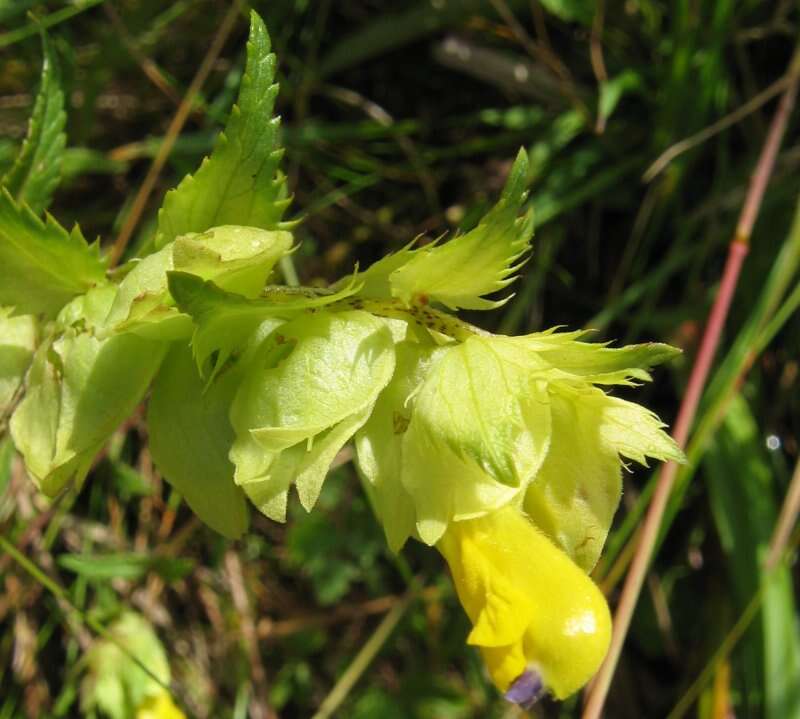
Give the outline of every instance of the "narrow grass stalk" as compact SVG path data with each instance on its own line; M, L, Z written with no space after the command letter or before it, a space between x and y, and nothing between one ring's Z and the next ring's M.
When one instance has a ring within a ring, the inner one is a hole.
M710 680L718 666L728 657L743 636L761 608L770 582L775 579L777 569L779 569L797 547L800 536L800 532L795 532L792 538L787 536L783 545L774 556L774 562L766 566L759 588L750 600L737 621L729 631L702 671L669 713L666 719L682 719ZM800 477L800 462L798 462L794 475ZM770 548L771 555L774 544Z
M782 557L800 511L800 460L798 460L786 495L780 511L779 517L771 540L767 557L765 563L767 570L774 568Z
M276 719L277 716L268 703L268 689L267 674L259 651L257 633L244 580L244 575L240 558L236 552L229 550L225 555L224 561L232 596L233 602L239 618L242 639L249 659L251 678L254 690L250 705L250 713L253 719Z
M339 679L314 715L312 719L328 719L334 715L347 696L383 646L405 613L417 593L412 589L388 612L368 641L364 645Z
M118 263L140 219L160 173L193 107L194 99L210 73L234 25L235 20L241 8L241 0L234 0L222 21L208 51L190 84L169 126L163 141L134 199L129 213L109 254L109 264L112 268Z
M668 715L667 719L679 719L685 715L712 677L720 664L731 652L757 615L764 597L766 586L765 581L750 601L737 621L725 637L723 641L706 666L694 682Z
M34 18L31 22L24 26L0 35L0 48L7 47L64 22L104 2L106 0L86 0L81 3L75 3L40 18Z
M135 663L152 679L168 691L171 691L169 686L101 624L90 616L86 614L73 604L65 590L55 581L48 576L33 562L2 536L0 536L0 548L10 556L19 566L58 600L63 608L65 608L77 618L79 622L89 627L96 633L112 643L130 659Z
M699 464L711 438L725 417L729 405L740 389L750 369L761 354L800 306L800 283L785 297L800 264L800 201L798 201L789 235L773 263L773 267L765 281L761 297L708 386L704 395L705 408L693 431L686 452L688 463L679 470L659 534L659 544L668 531L691 479ZM608 595L627 569L639 538L640 522L655 489L657 476L652 475L631 510L627 513L618 530L608 543L602 559L593 574Z
M720 337L736 287L741 268L747 252L752 231L797 94L798 78L795 73L792 83L786 88L775 113L749 186L733 239L730 245L722 278L676 420L673 436L680 447L685 447L697 409L719 342ZM625 582L614 619L614 629L608 654L590 689L583 719L598 719L601 715L659 533L661 522L678 470L677 463L669 462L660 473L652 501L645 517L635 555Z
M673 145L663 152L648 168L643 175L643 181L648 183L655 179L672 161L682 154L707 141L716 135L745 118L782 92L793 82L794 68L790 68L789 72L735 110L703 130Z

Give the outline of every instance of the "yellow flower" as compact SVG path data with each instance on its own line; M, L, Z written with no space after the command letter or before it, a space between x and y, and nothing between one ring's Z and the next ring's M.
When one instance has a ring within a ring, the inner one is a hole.
M150 697L142 704L137 708L136 719L186 719L184 714L173 702L170 694L166 692Z
M593 676L606 654L611 634L611 619L605 599L590 578L525 517L517 508L508 506L478 519L452 522L437 546L449 564L459 598L474 626L467 642L479 647L493 681L509 700L524 705L532 704L546 689L560 700L575 692Z

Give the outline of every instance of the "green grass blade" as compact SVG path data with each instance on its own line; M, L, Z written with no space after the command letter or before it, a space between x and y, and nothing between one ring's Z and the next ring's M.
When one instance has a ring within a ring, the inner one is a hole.
M43 51L43 61L40 87L29 123L27 136L14 164L1 182L18 203L26 203L37 215L48 207L53 193L60 179L62 159L66 142L65 127L64 94L61 87L58 59L43 31L42 35Z

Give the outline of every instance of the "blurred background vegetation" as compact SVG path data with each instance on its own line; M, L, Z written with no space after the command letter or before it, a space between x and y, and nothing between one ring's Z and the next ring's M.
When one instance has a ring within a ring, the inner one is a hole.
M242 8L158 180L128 252L147 245L163 193L196 167L229 113L243 69L248 7L265 17L278 57L285 161L302 243L293 260L302 284L325 284L413 239L468 228L496 197L519 145L532 153L531 194L537 222L535 249L511 300L501 311L467 318L495 332L522 333L559 325L596 328L596 340L667 341L684 348L683 359L657 371L655 384L635 390L636 398L673 422L742 203L800 32L798 6L790 1L590 0L264 0ZM488 682L477 654L463 643L470 629L437 553L413 544L398 558L389 553L345 452L339 459L313 515L295 506L285 527L256 514L247 538L232 544L200 524L152 468L141 413L117 433L80 492L49 506L28 483L7 439L0 438L0 534L24 556L0 553L0 718L77 716L86 654L97 626L107 626L129 608L147 617L167 649L176 699L190 717L319 717L454 719L527 715L504 702ZM792 118L767 191L684 468L665 519L664 537L641 598L609 699L607 717L664 717L675 707L700 717L800 717L800 655L795 570L783 568L767 582L761 564L800 449L798 274L800 254L798 121ZM25 132L41 68L41 46L30 10L50 29L68 99L68 150L52 213L110 247L195 73L228 11L228 3L205 1L0 0L0 175L13 160ZM653 485L650 470L627 473L623 504L596 577L614 605L626 546ZM544 702L530 716L578 717L580 698L562 705ZM682 153L652 169L659 155L688 138Z

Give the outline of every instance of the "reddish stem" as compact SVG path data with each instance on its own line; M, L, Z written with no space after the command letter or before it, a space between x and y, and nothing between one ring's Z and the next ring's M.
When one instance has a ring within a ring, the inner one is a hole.
M747 254L750 237L796 97L798 85L797 62L793 59L794 80L785 91L777 108L749 186L746 198L740 214L735 235L730 245L723 275L676 420L673 436L680 448L685 447L701 396L715 355L743 262ZM625 582L615 616L613 635L607 656L590 689L582 719L599 719L604 705L656 543L662 519L677 474L678 464L669 461L663 469L642 527L633 561Z

